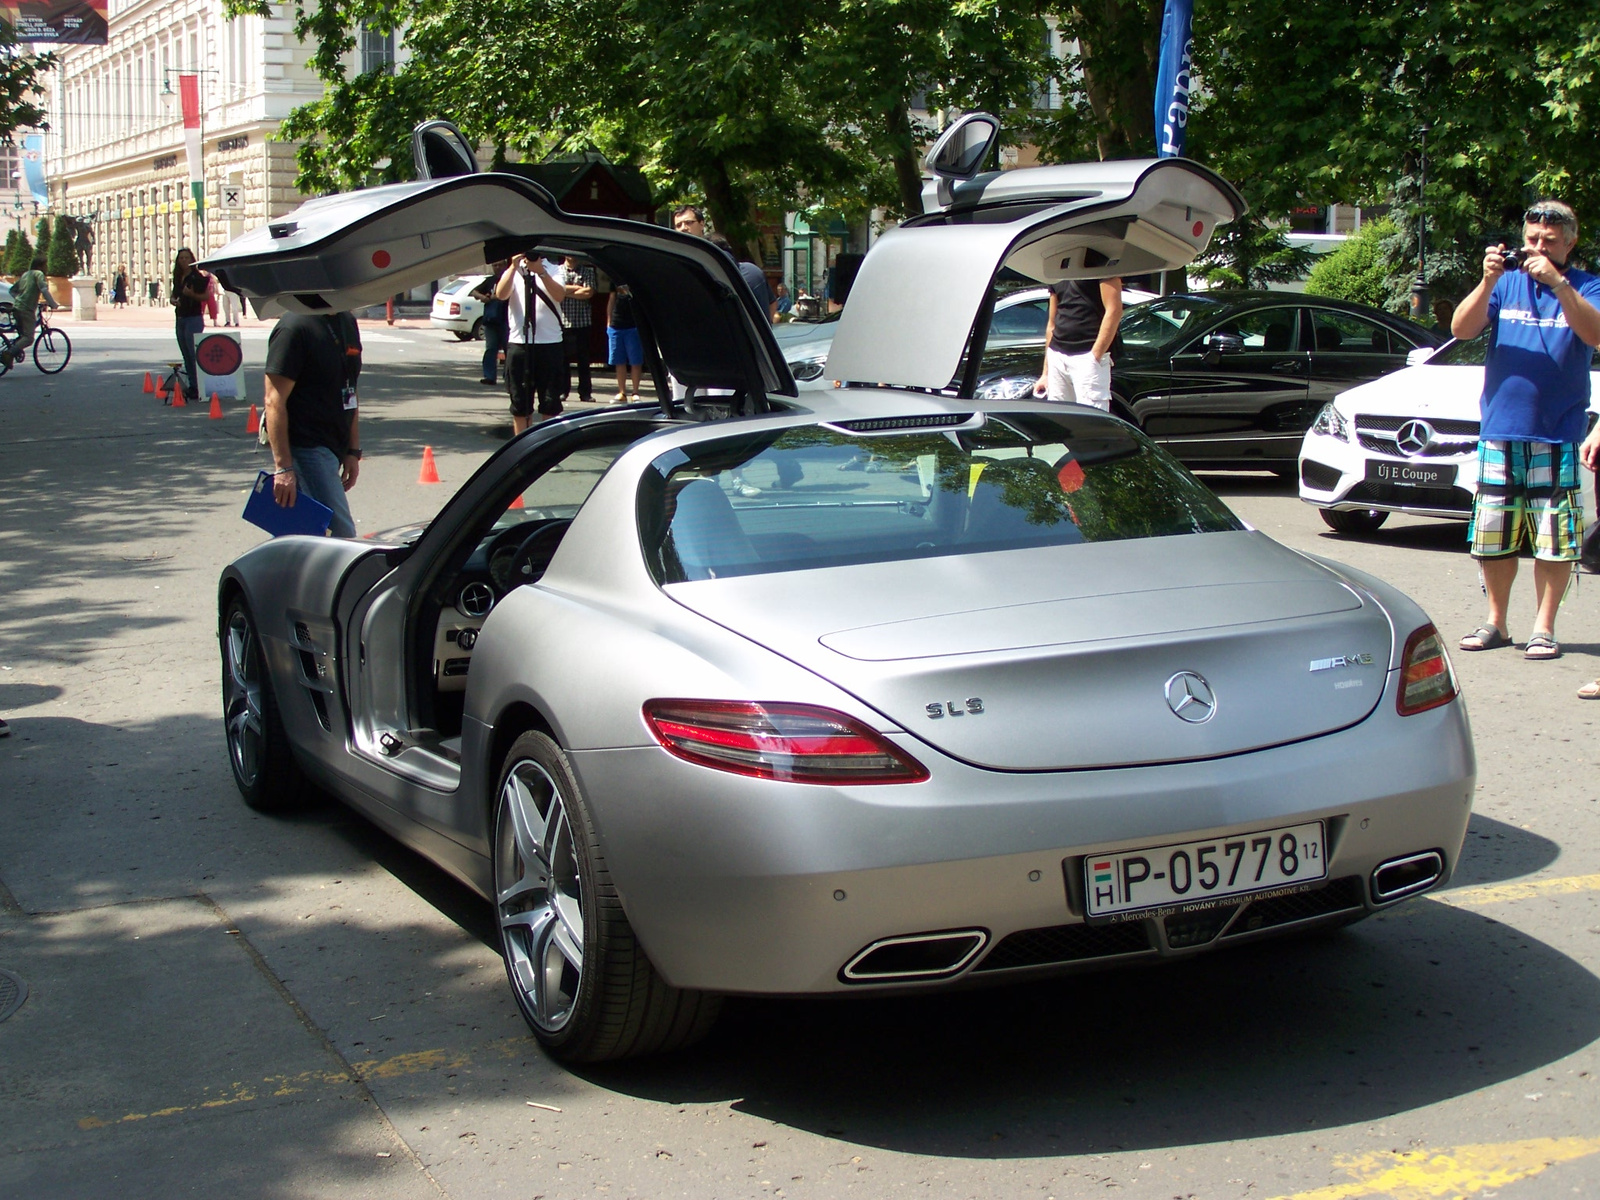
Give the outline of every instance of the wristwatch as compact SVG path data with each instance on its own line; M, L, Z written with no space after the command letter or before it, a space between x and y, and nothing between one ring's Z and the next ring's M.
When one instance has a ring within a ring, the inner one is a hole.
M345 452L346 457L352 456L360 460L362 459L363 455L361 449L358 447L350 447Z

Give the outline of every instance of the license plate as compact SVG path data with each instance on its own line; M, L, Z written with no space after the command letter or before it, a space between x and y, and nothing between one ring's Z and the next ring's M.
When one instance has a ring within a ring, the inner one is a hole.
M1326 877L1324 826L1319 822L1185 843L1085 857L1083 864L1085 884L1086 917L1123 919L1132 914L1148 915L1153 910L1179 910L1206 906L1219 899L1281 889L1322 880Z
M1365 480L1404 486L1439 488L1454 486L1457 468L1452 464L1419 464L1411 462L1400 462L1367 460Z

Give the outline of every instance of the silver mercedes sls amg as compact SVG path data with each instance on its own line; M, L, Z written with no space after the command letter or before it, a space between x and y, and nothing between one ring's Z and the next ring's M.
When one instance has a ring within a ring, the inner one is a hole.
M817 995L942 987L1170 957L1356 920L1445 882L1458 860L1475 786L1469 724L1443 644L1419 606L1375 577L1289 550L1250 528L1136 428L1091 408L943 395L969 343L981 344L1002 267L1041 281L1137 274L1187 263L1244 205L1226 181L1182 159L979 173L995 130L980 113L955 126L931 153L926 213L881 238L860 270L828 362L841 386L799 399L777 344L731 260L707 242L648 225L563 213L540 187L516 176L473 173L438 128L418 140L422 181L317 200L230 245L205 265L265 310L340 311L528 247L581 254L633 289L658 392L675 400L559 418L536 426L495 453L423 530L379 542L283 536L241 555L220 577L219 628L228 751L245 801L266 811L294 804L311 784L334 794L483 895L495 909L512 996L538 1039L567 1061L619 1058L685 1045L709 1028L723 994Z

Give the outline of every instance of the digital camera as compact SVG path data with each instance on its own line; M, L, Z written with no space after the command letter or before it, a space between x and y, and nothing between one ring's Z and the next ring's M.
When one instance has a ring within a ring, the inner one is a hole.
M1504 271L1519 271L1523 269L1528 253L1522 249L1509 249L1503 253Z

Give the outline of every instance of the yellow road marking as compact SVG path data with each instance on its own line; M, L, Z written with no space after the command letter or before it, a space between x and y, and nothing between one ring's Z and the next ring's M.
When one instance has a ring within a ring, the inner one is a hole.
M268 1076L255 1085L236 1083L222 1094L187 1104L170 1106L148 1112L130 1112L112 1119L90 1116L78 1119L77 1126L86 1131L195 1111L219 1108L255 1100L261 1095L284 1097L317 1087L334 1087L359 1080L388 1079L437 1070L471 1067L474 1053L436 1049L395 1055L385 1059L360 1061L351 1064L351 1070L308 1071L293 1075ZM482 1056L512 1057L526 1052L534 1045L532 1037L503 1039L480 1048L477 1053Z
M1354 1177L1353 1181L1274 1198L1278 1200L1352 1200L1363 1197L1385 1197L1389 1200L1454 1200L1507 1185L1539 1174L1551 1166L1600 1153L1600 1138L1569 1137L1462 1146L1444 1151L1421 1150L1401 1153L1374 1153L1335 1161L1335 1165Z
M1462 888L1431 895L1435 901L1455 907L1476 907L1552 895L1600 891L1600 873Z

